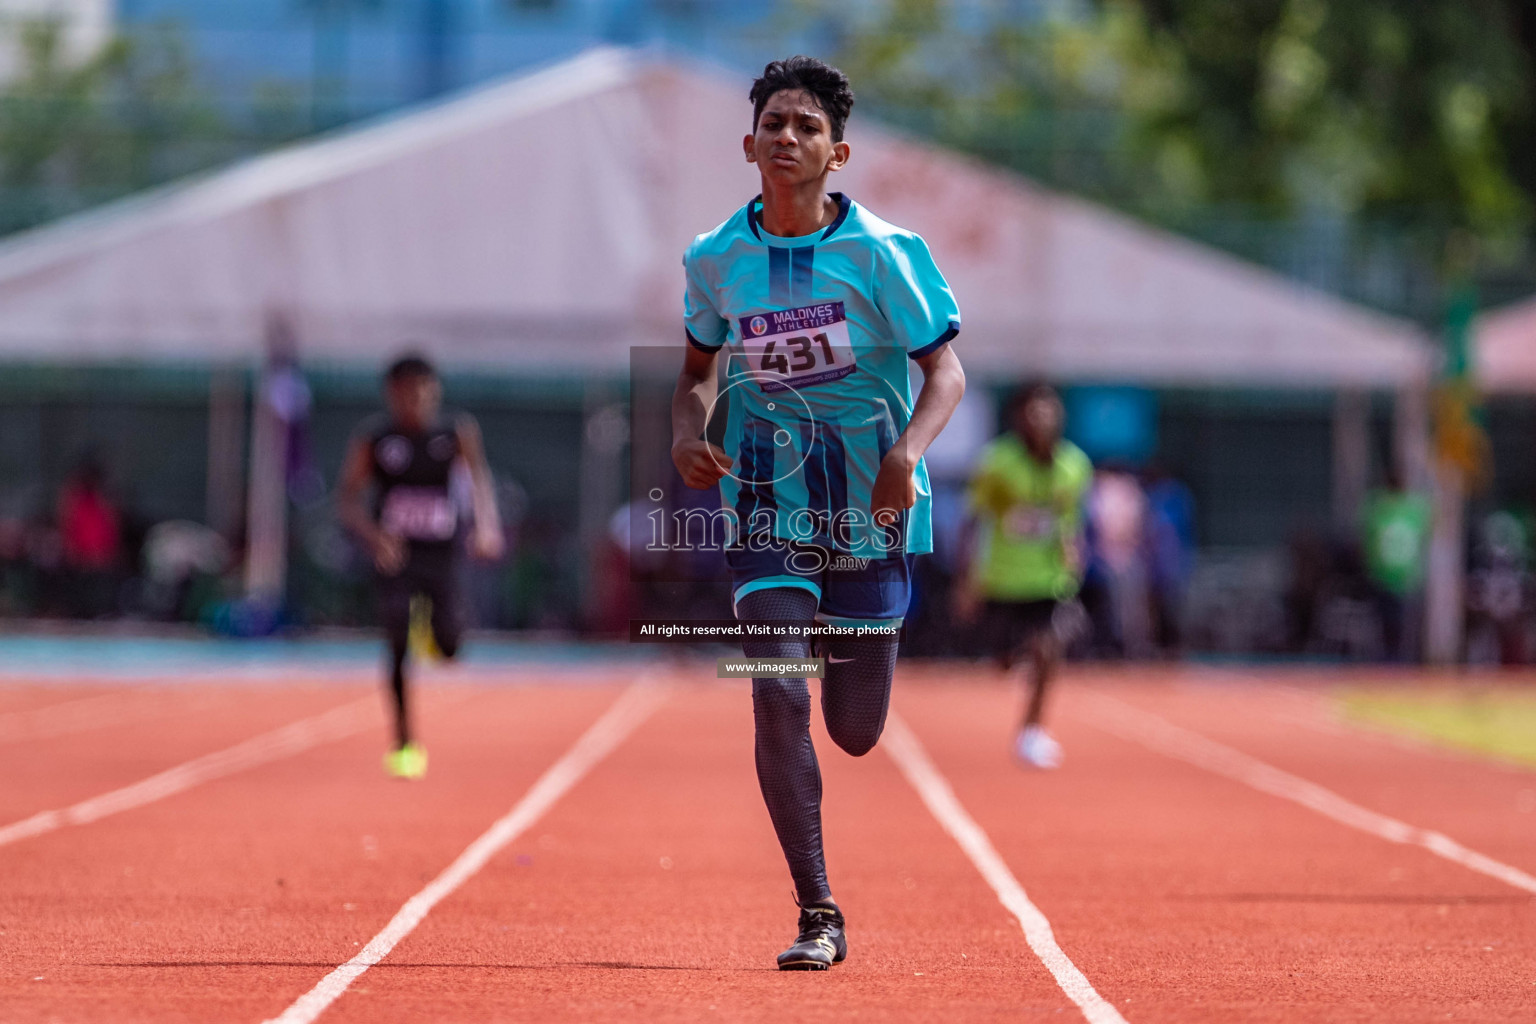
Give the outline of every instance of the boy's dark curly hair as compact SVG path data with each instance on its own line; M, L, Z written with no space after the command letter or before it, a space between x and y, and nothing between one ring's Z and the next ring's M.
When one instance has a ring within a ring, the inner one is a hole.
M809 93L829 118L833 142L842 141L846 122L854 102L854 96L847 76L840 70L816 58L796 54L788 59L770 62L764 69L762 76L754 81L749 96L754 105L753 128L755 133L764 107L772 96L783 90L802 90Z

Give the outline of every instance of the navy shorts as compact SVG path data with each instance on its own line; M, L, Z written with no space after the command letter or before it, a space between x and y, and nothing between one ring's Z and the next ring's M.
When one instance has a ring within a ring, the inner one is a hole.
M911 555L906 553L879 558L856 557L817 546L782 540L766 540L760 536L735 547L726 548L727 563L732 579L733 607L749 592L780 587L797 587L813 593L818 599L817 620L839 625L881 624L899 626L906 613L911 594Z

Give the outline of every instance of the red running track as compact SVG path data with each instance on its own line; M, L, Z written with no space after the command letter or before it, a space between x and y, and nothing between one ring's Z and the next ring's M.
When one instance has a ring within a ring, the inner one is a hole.
M903 669L894 704L1092 986L1131 1022L1536 1020L1536 904L1529 893L1411 846L1396 845L1129 740L1104 727L1103 694L1319 784L1365 807L1431 829L1523 871L1536 872L1535 774L1401 744L1334 723L1313 677L1077 670L1054 711L1069 760L1056 774L1020 772L1006 757L1017 694L990 672L949 666ZM714 684L704 667L673 671L652 715L327 1008L321 1021L1083 1020L986 881L884 753L850 760L821 735L831 881L850 919L851 960L826 974L778 974L771 959L794 931L790 886L752 777L750 696L745 684ZM433 770L419 785L388 781L379 770L383 720L375 703L359 731L95 821L0 845L0 1021L263 1021L275 1017L378 934L398 910L514 804L616 700L628 680L599 673L579 684L520 678L430 687L420 704ZM364 685L287 679L262 686L0 688L0 717L121 692L121 719L28 736L0 734L0 825L125 786L156 772L371 694Z

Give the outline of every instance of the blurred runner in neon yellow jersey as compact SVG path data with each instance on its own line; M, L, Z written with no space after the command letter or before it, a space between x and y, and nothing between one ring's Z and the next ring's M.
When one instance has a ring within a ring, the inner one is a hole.
M1007 420L1010 430L984 448L971 479L968 574L957 591L958 613L969 620L984 601L986 632L1005 671L1026 648L1030 657L1031 690L1015 745L1015 754L1024 764L1047 769L1060 765L1062 749L1042 724L1046 692L1054 674L1072 618L1083 618L1075 599L1083 577L1080 544L1083 499L1093 477L1090 459L1076 446L1062 437L1065 410L1055 389L1043 383L1021 389L1009 400Z

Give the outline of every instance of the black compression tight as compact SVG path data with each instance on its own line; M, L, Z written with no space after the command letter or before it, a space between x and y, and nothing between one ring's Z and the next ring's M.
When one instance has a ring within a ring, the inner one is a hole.
M753 683L756 767L762 793L795 883L797 897L802 905L830 900L823 848L820 807L823 784L809 730L810 696L806 678L754 678ZM895 639L835 640L820 645L827 662L822 689L822 711L830 737L845 751L859 757L873 748L881 735L887 714L897 646ZM785 587L759 591L744 596L737 605L742 620L811 622L816 612L817 597L805 589ZM754 658L806 658L810 645L803 639L775 638L743 642L744 655Z
M396 748L402 747L411 742L411 735L408 707L405 665L408 651L408 640L406 635L398 635L391 631L389 638L390 686L394 715Z
M404 746L412 741L406 668L409 648L411 590L401 588L398 593L390 593L384 602L383 615L387 642L390 695L394 717L396 748ZM431 623L434 639L441 654L448 659L456 657L460 645L461 633L453 605L441 594L433 601Z

